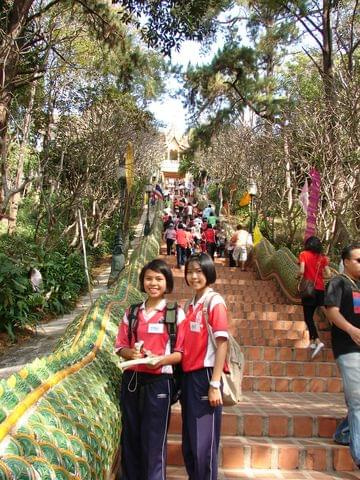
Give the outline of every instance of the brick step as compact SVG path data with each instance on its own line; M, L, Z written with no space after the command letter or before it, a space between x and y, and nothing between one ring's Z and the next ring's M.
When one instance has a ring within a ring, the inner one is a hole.
M231 306L229 303L229 297L233 298L237 305L244 305L248 298L247 296L241 293L235 294L230 295L217 288L216 291L223 296L230 312L242 312L247 311L248 313L252 313L247 309L245 310L240 308L237 310L235 305ZM193 296L193 293L190 289L185 291L178 289L175 285L173 293L167 295L167 298L174 300L176 299L180 304L184 304L187 300ZM276 308L278 306L289 306L282 297L276 298L270 296L266 297L262 297L262 299L258 304L260 309L262 305L272 305ZM255 318L258 310L257 311L253 311ZM252 303L256 301L256 299L251 299Z
M265 281L257 279L247 279L233 278L231 275L226 277L218 277L216 281L216 287L218 288L223 285L224 286L235 285L239 287L239 289L245 289L250 290L254 288L261 292L264 291L271 292L279 294L279 290L277 286L274 282L270 281Z
M344 414L337 418L330 416L317 415L311 416L303 414L299 411L295 414L285 414L281 412L246 413L242 412L239 407L233 407L235 413L224 411L222 418L222 427L221 432L222 438L229 436L276 437L292 437L305 438L316 437L331 439L339 423L343 419ZM181 434L182 428L181 414L180 410L173 410L171 417L169 432L171 434Z
M243 303L234 298L229 299L229 295L226 298L228 308L233 312L237 311L244 312L254 313L254 318L259 318L258 315L259 312L264 313L271 313L273 312L287 314L299 314L303 316L303 311L301 306L297 305L284 304L262 303L257 302L253 303Z
M223 408L222 425L222 435L234 436L243 435L255 436L316 437L331 438L339 421L346 416L347 411L343 393L325 393L251 392L243 392L241 403L235 406ZM176 404L172 408L170 427L170 433L181 433L181 412L180 405Z
M243 330L256 332L260 330L269 330L267 329L276 330L284 330L291 331L289 330L300 331L307 331L306 323L302 320L291 320L281 319L281 314L279 319L259 319L249 320L245 318L241 318L233 316L231 320L233 327Z
M308 341L305 348L292 348L281 346L263 346L243 345L242 350L246 359L249 360L262 360L269 361L267 360L288 361L307 361L310 359L311 351L307 348ZM331 348L323 348L316 358L316 362L325 362L329 361L333 363L334 359Z
M226 293L226 301L232 303L246 305L262 305L264 304L273 306L273 309L276 309L278 305L285 305L288 307L294 307L298 309L299 305L290 304L288 300L279 292L275 293L279 300L279 302L275 304L271 301L270 303L266 298L269 294L265 287L260 291L256 292L252 292L254 298L250 298L246 295L243 294L243 290L240 289L234 293ZM273 293L270 295L274 295Z
M239 326L239 327L236 326L232 328L233 332L235 327L236 334L235 336L239 339L239 343L242 342L243 344L246 338L246 344L261 345L258 341L270 339L273 340L289 339L290 340L301 340L308 336L306 330L294 330L280 329L266 328L252 328Z
M244 371L245 375L258 376L269 376L304 377L325 378L340 377L338 369L335 363L327 362L318 362L317 357L312 361L310 361L311 350L309 353L309 362L300 361L296 362L288 361L281 361L247 360L245 363L245 369Z
M265 325L261 328L252 328L248 326L244 327L242 325L237 326L235 322L231 322L230 326L230 330L240 345L258 345L281 346L289 345L288 342L282 342L282 340L289 340L293 341L300 340L305 340L304 346L309 347L309 339L307 330L300 325L294 325L294 328L281 328L281 324L277 324L275 329L274 327ZM319 333L322 340L326 345L330 345L330 333L326 330L319 330Z
M231 312L233 318L244 320L253 321L294 321L301 322L305 325L303 313L301 312L288 313L283 311L245 311L239 306L235 305L233 306L228 304L228 307Z
M275 338L277 337L269 338L265 338L261 337L257 338L252 337L243 335L242 337L237 337L238 343L242 346L248 346L250 345L260 347L281 347L303 349L308 349L309 341L305 331L303 339ZM320 337L326 346L330 345L330 335L326 335L330 332L321 332Z
M289 470L239 469L222 469L220 468L218 472L218 480L248 480L252 479L257 480L351 480L360 479L360 472L326 472L319 472L311 470L304 470L300 471L296 470ZM167 469L167 480L189 480L184 467L173 467L169 466Z
M219 452L219 466L226 469L237 469L248 468L257 469L312 470L329 472L334 471L349 471L358 470L351 457L348 447L338 445L330 440L315 438L284 438L234 437L221 437ZM184 465L181 451L181 435L170 434L168 438L168 465L175 466Z
M338 393L343 391L342 383L341 379L336 377L326 378L313 378L297 376L299 377L271 376L257 376L245 375L242 384L242 388L244 392L252 391L265 392L320 392Z
M241 269L237 268L233 268L219 264L215 261L216 267L217 277L220 278L237 278L243 280L248 280L250 281L255 280L259 280L255 273L251 271L242 272Z

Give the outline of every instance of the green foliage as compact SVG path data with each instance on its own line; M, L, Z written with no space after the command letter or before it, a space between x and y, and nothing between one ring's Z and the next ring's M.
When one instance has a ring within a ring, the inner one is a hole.
M115 0L115 2L125 7L122 17L123 21L130 23L132 21L137 27L141 29L143 37L149 46L158 48L164 53L169 54L172 48L179 48L180 44L184 39L197 40L201 40L211 35L215 32L216 23L215 20L218 14L234 3L230 0L188 0L185 2L182 0L154 0L150 1L136 0ZM140 19L146 19L146 24L141 27Z
M32 242L29 237L17 235L12 236L2 235L0 239L0 290L0 313L1 329L7 331L13 339L15 335L15 328L35 325L40 319L49 315L57 315L69 311L74 304L79 295L87 287L82 255L76 251L72 251L62 243L58 243L57 249L48 251ZM43 288L41 293L37 293L32 290L28 274L31 267L40 270L43 278ZM90 256L89 261L91 267L92 260Z
M51 292L46 307L49 312L53 314L61 314L67 312L74 304L81 291L86 287L86 279L84 269L82 256L77 252L73 252L67 255L55 251L47 254L44 259L41 271L44 279L44 291Z
M30 286L25 270L23 266L18 265L4 254L0 252L0 328L8 333L10 337L14 339L15 335L14 331L15 327L23 327L27 325L33 325L36 320L36 315L34 311L42 302L38 295L31 293Z

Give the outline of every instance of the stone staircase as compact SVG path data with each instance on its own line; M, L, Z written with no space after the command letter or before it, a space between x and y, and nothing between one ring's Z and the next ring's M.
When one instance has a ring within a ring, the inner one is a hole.
M226 267L223 259L216 259L218 279L215 289L224 296L230 312L232 332L242 346L246 359L245 375L243 382L243 400L239 406L224 408L219 459L219 479L276 479L301 480L360 479L360 473L352 461L348 447L337 445L331 439L338 423L346 414L341 380L330 349L326 348L312 361L307 347L308 339L301 306L290 305L273 281L259 281L253 272L242 272L238 269ZM173 407L168 440L168 480L183 480L187 478L181 452L181 414L179 405ZM174 268L175 284L174 293L171 297L183 304L192 294L185 282L182 271ZM329 346L329 331L321 331L321 337ZM175 257L164 257L175 267ZM320 329L327 326L320 322Z

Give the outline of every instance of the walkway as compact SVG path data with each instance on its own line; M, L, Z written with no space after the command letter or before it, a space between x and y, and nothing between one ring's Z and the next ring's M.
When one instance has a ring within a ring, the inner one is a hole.
M308 342L300 306L290 305L272 281L259 281L253 272L242 272L238 269L225 267L224 260L216 260L218 277L216 288L225 298L231 313L233 333L242 345L247 360L243 388L243 400L239 406L224 408L222 434L219 461L220 465L219 480L252 479L270 480L275 479L300 480L360 479L360 472L354 466L347 447L336 445L331 438L337 423L346 414L341 382L330 349L326 348L314 361L310 360L309 352L305 347ZM181 421L180 408L175 405L170 426L168 460L168 480L182 480L186 478L181 452ZM174 268L175 284L173 299L177 298L182 304L191 294L183 279L183 272ZM175 266L175 260L173 256L169 261Z

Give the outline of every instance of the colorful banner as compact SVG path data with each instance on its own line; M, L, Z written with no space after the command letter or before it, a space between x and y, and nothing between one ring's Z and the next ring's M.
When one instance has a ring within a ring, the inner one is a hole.
M241 198L239 202L240 207L246 206L250 204L251 202L251 197L249 193L247 191Z
M259 243L260 243L263 237L263 236L258 225L259 224L256 224L253 233L253 245L255 246Z
M320 173L313 167L310 172L310 176L311 182L309 193L309 201L307 211L307 216L305 234L304 238L305 240L311 236L315 235L316 229L316 225L317 215L320 197L320 193L321 181Z
M163 200L163 193L161 188L159 184L156 184L155 189L153 191L153 196L154 200Z

